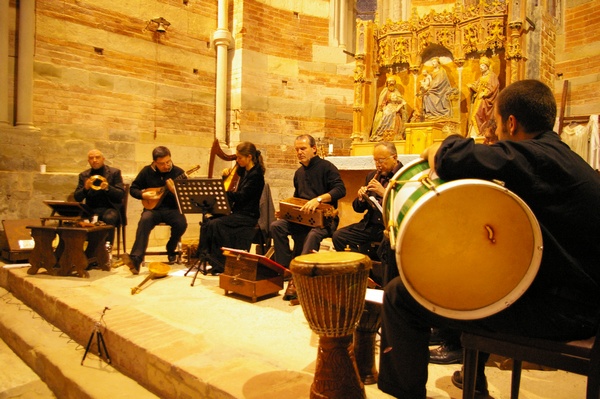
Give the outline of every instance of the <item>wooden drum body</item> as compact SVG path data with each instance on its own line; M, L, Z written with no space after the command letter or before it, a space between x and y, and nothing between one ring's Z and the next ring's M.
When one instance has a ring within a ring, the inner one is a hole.
M311 329L319 336L319 346L314 379L311 389L310 398L365 398L364 386L360 379L352 346L353 334L363 312L368 276L371 265L370 259L363 254L351 252L322 252L298 256L292 261L290 267L302 309Z
M391 184L385 194L384 218L390 228L390 239L395 234L394 246L400 275L407 289L418 302L431 311L445 317L460 319L476 319L486 317L501 311L516 301L530 285L538 271L543 249L541 231L537 220L527 205L516 195L499 184L479 179L464 179L447 182L434 178L424 181L422 176L430 174L427 161L420 160L409 164L397 173L399 184Z

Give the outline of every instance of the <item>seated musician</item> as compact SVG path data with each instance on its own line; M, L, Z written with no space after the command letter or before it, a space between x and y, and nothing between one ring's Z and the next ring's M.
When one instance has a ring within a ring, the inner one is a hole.
M499 141L493 145L476 144L473 139L454 135L426 149L422 155L440 178L447 181L468 178L497 179L527 203L540 225L543 242L543 253L538 272L532 284L520 298L510 306L491 316L474 320L459 320L442 317L421 306L410 294L400 278L395 278L384 289L380 364L378 386L382 391L399 398L425 398L429 356L427 345L431 327L449 328L472 332L487 331L527 337L566 341L590 338L596 333L600 310L600 275L598 265L600 252L600 176L552 131L557 111L554 95L549 87L536 80L521 80L511 84L499 93L494 111ZM484 372L488 354L479 353L475 391L485 396L489 392ZM452 382L462 389L463 373L457 370L452 377ZM433 225L430 234L437 234Z
M158 146L152 152L153 163L142 168L130 186L130 193L132 197L141 200L144 206L137 228L135 241L131 250L129 266L132 274L138 274L147 250L150 234L156 225L164 223L171 227L171 234L166 246L169 264L173 264L176 259L177 246L187 228L187 221L184 215L180 213L175 194L175 189L173 179L186 178L185 171L172 163L170 150L166 147Z
M198 257L206 256L209 264L213 267L209 270L212 275L218 275L224 271L225 258L220 247L226 247L245 250L250 249L260 214L260 199L265 183L264 177L265 169L262 154L252 142L242 142L236 146L236 167L224 171L224 177L234 177L230 174L235 174L237 178L234 190L230 187L226 193L231 207L231 214L224 216L216 216L203 222L201 227L198 251Z
M91 208L94 214L98 216L97 220L116 227L120 224L120 210L124 193L123 181L120 169L109 166L105 164L105 158L102 152L96 149L93 149L88 152L88 161L90 168L80 173L77 186L74 193L74 199L79 202L85 201L86 205ZM110 230L107 239L112 245L114 237L114 230Z
M342 228L334 232L332 239L336 251L342 251L348 249L355 252L369 252L364 249L364 245L374 242L382 242L384 226L381 212L372 201L371 197L381 206L386 187L391 177L402 167L402 163L398 160L396 147L393 143L382 141L375 145L373 152L376 170L371 172L366 176L365 185L359 188L357 195L352 204L354 211L361 214L367 211L361 221Z
M293 181L294 187L294 197L303 199L308 201L299 209L303 212L314 212L321 203L327 203L337 208L338 200L345 196L346 190L338 169L330 162L321 158L317 154L316 140L311 135L301 135L296 138L295 143L296 156L302 165L296 170ZM281 265L288 268L293 257L319 250L321 241L326 237L330 237L337 228L340 219L336 216L332 218L330 225L323 227L314 227L296 223L283 219L279 219L272 223L270 229L274 247L274 260ZM292 236L294 243L294 251L291 250L288 235Z

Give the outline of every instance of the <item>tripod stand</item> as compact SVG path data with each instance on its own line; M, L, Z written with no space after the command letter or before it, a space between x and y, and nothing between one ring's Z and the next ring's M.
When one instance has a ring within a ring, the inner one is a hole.
M94 332L93 330L87 344L85 352L81 361L82 366L89 350L94 337L95 335L97 342L98 354L99 358L102 358L102 351L103 349L105 354L107 363L110 365L111 361L103 336L101 330L100 332L100 327L103 321L106 310L110 310L110 308L105 307L99 319L95 324Z
M205 178L199 179L184 179L175 181L175 186L176 196L181 214L192 213L202 213L202 220L201 224L205 223L208 214L219 215L229 215L231 211L222 179ZM196 272L191 284L193 287L199 271L205 276L208 272L208 255L203 251L199 253L199 260L187 270L184 276L187 276L192 269L196 269Z

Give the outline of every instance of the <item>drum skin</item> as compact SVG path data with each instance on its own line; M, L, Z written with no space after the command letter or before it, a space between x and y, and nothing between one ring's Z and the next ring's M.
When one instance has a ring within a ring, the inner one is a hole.
M402 219L395 246L396 258L401 278L412 296L422 305L431 311L445 317L460 319L475 319L489 316L509 306L523 294L537 274L543 250L540 226L529 208L518 196L498 184L478 179L464 179L440 184L433 190L428 190L412 203Z
M461 319L476 319L491 315L509 306L521 296L533 281L538 270L543 248L540 228L534 215L525 203L513 193L498 184L478 179L467 179L445 182L432 173L426 160L419 159L407 164L394 175L386 189L382 206L384 211L383 217L389 233L391 247L395 252L400 275L412 296L422 305L431 311L446 317ZM421 182L428 177L428 186Z

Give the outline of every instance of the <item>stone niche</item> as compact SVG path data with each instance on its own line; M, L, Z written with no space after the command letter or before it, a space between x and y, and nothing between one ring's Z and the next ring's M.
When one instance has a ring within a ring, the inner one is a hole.
M458 0L451 10L438 12L432 10L420 17L416 8L408 21L388 21L381 25L377 22L357 20L356 61L354 75L354 96L352 146L351 155L371 155L374 142L382 140L393 141L401 154L418 154L434 142L443 140L449 134L471 135L479 141L483 141L483 135L469 128L470 114L472 106L472 90L467 86L481 77L480 62L484 56L490 61L489 70L497 75L500 89L524 76L523 33L520 22L508 22L510 4L506 2L483 2L465 8ZM374 138L373 125L382 91L386 90L390 77L395 80L396 87L405 101L405 119L401 129L386 131ZM421 82L427 75L438 71L446 75L450 88L445 93L446 113L441 115L423 113Z

